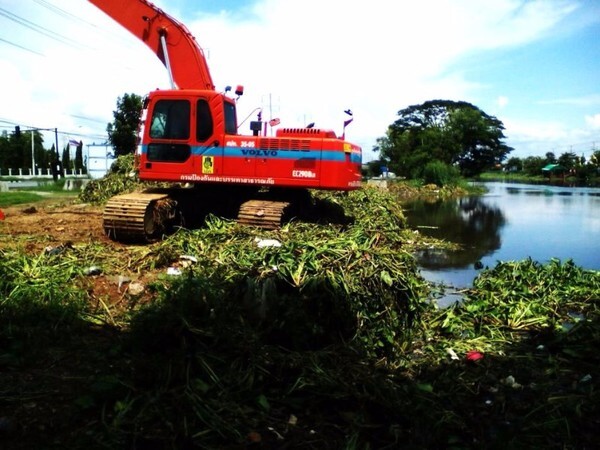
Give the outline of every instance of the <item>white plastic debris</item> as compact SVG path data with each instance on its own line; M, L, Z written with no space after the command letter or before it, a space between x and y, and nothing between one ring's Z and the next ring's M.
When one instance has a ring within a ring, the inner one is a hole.
M281 242L275 239L261 239L257 237L254 241L256 242L258 247L260 248L269 247L281 247Z
M448 355L449 355L452 360L459 360L459 358L455 351L451 348L447 348L446 351Z
M193 263L197 263L198 262L197 258L191 255L182 255L178 258L181 260L189 261Z
M84 271L85 275L92 276L96 275L100 275L102 272L102 270L97 266L91 266Z
M168 267L167 271L167 275L174 276L180 276L182 275L182 271L179 269L175 267Z

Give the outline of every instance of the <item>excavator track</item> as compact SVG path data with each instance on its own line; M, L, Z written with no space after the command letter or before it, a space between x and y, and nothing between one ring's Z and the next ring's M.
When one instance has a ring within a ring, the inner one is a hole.
M164 223L166 219L172 218L174 206L170 204L169 195L165 193L137 192L112 197L106 204L103 215L103 227L106 235L115 240L122 241L151 241L159 237L159 233L164 229Z
M276 229L280 227L283 214L290 203L281 201L255 200L250 200L243 203L240 208L238 216L238 223L246 225L255 226L265 229Z

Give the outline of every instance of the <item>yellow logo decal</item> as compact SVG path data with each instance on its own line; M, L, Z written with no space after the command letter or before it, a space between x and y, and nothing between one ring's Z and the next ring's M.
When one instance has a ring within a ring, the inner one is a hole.
M203 156L202 159L202 173L205 174L213 174L214 172L214 157L212 156Z

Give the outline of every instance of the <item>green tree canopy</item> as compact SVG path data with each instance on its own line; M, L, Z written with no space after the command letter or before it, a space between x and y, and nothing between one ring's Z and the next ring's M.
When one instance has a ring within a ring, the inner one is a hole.
M573 152L566 152L562 153L558 159L558 163L567 170L571 170L579 164L580 158Z
M504 137L504 127L501 121L494 117L488 115L470 103L445 100L431 100L419 105L413 105L398 112L399 117L388 129L386 136L378 139L376 150L380 151L383 158L388 159L391 171L401 175L416 178L422 176L422 172L427 163L438 160L448 165L456 165L464 176L473 176L493 167L504 160L513 149L503 143Z
M554 152L547 152L545 155L547 164L556 164L557 162L557 160Z
M107 129L109 140L115 151L115 156L119 156L134 153L137 145L137 133L141 118L142 108L142 97L135 94L127 94L127 93L117 99L117 108L113 113L114 121L108 124Z
M39 168L46 168L50 165L52 155L48 155L43 146L43 136L39 130L34 130L32 134L31 130L21 129L19 136L15 132L9 133L5 132L0 137L0 170L4 170L5 175L8 168L17 169L19 168L28 169L32 167L32 149L31 140L33 134L35 165Z
M597 168L600 168L600 150L594 150L594 151L591 156L588 163L590 165Z
M75 156L74 165L74 169L77 171L85 169L83 159L83 143L84 142L80 141L79 142L76 149Z
M62 165L65 171L66 169L67 171L72 169L72 162L70 154L70 149L68 143L64 148L62 154Z
M505 169L508 171L518 171L522 170L523 166L523 162L520 158L516 157L512 157L510 158L509 158L505 165Z
M534 176L542 174L542 170L547 164L547 159L543 158L539 156L528 156L523 161L523 170L528 174Z

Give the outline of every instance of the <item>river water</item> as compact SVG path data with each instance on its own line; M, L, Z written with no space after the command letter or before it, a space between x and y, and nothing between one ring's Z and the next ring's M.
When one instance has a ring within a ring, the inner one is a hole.
M406 203L404 207L409 225L423 234L460 244L464 249L456 252L424 251L416 255L423 277L430 281L460 288L471 286L473 280L483 267L494 267L498 261L522 260L529 257L542 263L556 257L562 261L572 259L575 264L586 269L600 270L600 188L577 188L498 182L481 183L489 190L485 195L429 203L421 201Z

